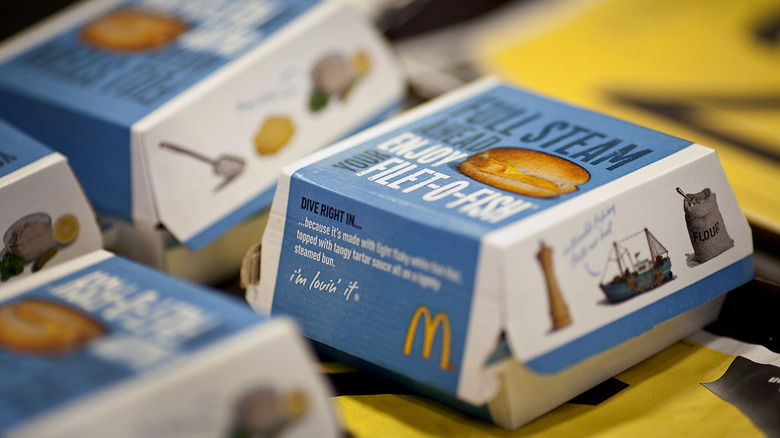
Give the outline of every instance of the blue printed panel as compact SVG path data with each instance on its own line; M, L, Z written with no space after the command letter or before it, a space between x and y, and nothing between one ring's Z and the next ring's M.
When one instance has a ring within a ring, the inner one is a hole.
M290 194L290 203L272 313L296 316L306 336L401 373L410 373L441 390L452 393L456 390L472 296L478 240L452 234L422 223L407 222L403 217L404 205L397 205L393 212L372 208L325 190L294 184Z
M1 120L0 121L0 177L7 175L51 153L52 151L24 134L16 128Z
M5 430L58 406L158 368L260 322L260 318L244 306L221 297L203 288L187 284L147 268L114 257L63 278L0 303L0 319L5 330L11 330L8 321L16 315L54 315L68 321L74 315L92 322L84 324L59 326L55 320L44 322L44 330L53 330L45 341L34 342L0 336L0 430ZM77 335L84 341L70 344L66 339ZM36 312L34 305L45 305L44 313Z

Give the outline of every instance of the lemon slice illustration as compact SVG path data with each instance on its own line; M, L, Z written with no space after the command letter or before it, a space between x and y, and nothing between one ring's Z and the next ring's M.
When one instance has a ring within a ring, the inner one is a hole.
M351 67L352 71L356 76L360 77L366 75L369 71L371 67L371 60L369 55L365 52L359 50L353 57L351 61Z
M285 116L273 116L266 119L254 139L255 148L258 154L263 155L276 153L289 142L295 131L295 128L291 120Z
M54 240L60 245L67 245L73 242L77 238L79 231L79 223L76 217L72 214L64 214L55 221L53 233Z

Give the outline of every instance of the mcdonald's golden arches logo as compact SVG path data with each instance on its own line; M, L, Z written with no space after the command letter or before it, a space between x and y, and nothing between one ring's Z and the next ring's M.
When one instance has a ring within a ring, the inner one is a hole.
M455 368L450 361L451 339L451 326L448 316L443 312L438 312L434 317L427 306L421 305L415 311L411 319L407 330L404 348L404 354L408 356L411 354L419 322L421 318L424 320L424 338L422 354L424 359L429 359L431 354L434 341L439 328L442 327L442 348L439 366L442 370L451 371Z

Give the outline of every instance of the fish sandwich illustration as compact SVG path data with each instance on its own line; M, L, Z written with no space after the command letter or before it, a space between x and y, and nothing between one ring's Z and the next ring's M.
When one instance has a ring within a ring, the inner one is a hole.
M144 10L134 10L129 9L116 11L93 22L84 27L81 32L81 38L90 45L103 49L117 51L136 52L156 49L167 45L188 29L187 25L172 17Z
M510 147L500 147L487 150L471 156L461 163L458 168L462 173L478 181L500 189L527 196L543 198L551 198L576 191L579 185L583 184L590 180L590 173L582 167L568 160L547 153L529 149Z
M105 333L106 329L90 316L75 309L49 300L33 298L0 305L0 347L27 354L64 354Z

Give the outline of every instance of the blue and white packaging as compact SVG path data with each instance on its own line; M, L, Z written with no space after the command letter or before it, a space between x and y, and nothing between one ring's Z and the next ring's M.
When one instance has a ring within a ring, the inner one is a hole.
M0 47L0 115L68 157L86 193L103 220L114 219L150 233L162 226L174 239L196 253L244 221L255 217L270 205L279 168L384 117L399 106L405 90L400 71L385 41L367 21L344 5L313 0L114 0L82 2ZM147 239L131 237L117 241L139 244ZM242 256L246 246L233 251Z
M9 286L0 299L0 430L3 436L70 437L99 437L176 436L199 437L232 436L269 436L279 432L287 436L340 436L340 425L331 405L325 381L313 366L314 357L291 321L283 319L268 320L255 314L245 304L102 251L96 251Z
M751 233L713 150L619 120L554 101L488 78L445 96L283 168L263 241L259 283L247 288L247 299L259 313L295 316L306 336L368 367L507 428L518 427L712 321L718 314L723 294L753 277Z
M26 135L11 125L0 119L0 220L0 237L2 241L0 248L0 288L4 289L7 284L42 270L101 248L102 242L95 215L65 157Z

